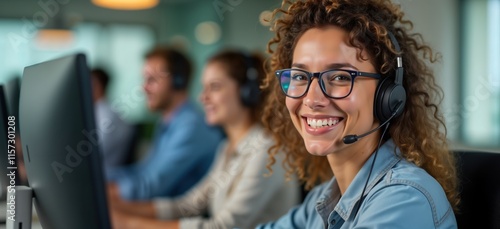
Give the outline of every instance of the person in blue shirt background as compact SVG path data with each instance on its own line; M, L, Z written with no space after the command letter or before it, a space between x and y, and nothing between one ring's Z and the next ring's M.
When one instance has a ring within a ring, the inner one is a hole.
M272 72L267 77L267 86L273 91L263 116L265 126L273 133L276 144L271 156L279 149L288 153L287 167L311 187L319 181L328 181L310 191L302 205L293 209L278 221L258 226L261 228L457 228L454 212L458 203L455 161L448 149L443 118L439 110L440 87L435 83L435 76L425 61L432 63L437 60L430 47L425 45L420 36L411 32L412 23L403 18L404 14L399 7L388 0L334 0L328 1L306 0L293 2L285 1L275 15L274 24L275 37L269 42Z
M156 128L152 146L147 156L143 160L132 165L108 171L106 175L109 182L108 191L111 200L118 198L129 200L149 200L155 197L175 197L181 195L191 188L206 174L212 163L218 143L222 140L223 134L221 130L210 127L204 122L204 116L195 103L189 100L187 91L189 84L191 72L191 66L187 58L177 50L159 46L147 53L144 68L144 82L143 86L147 99L147 104L150 110L160 112L162 117Z

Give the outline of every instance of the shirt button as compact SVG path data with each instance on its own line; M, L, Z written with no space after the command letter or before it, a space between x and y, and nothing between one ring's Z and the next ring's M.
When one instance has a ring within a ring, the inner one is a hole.
M335 219L332 219L330 223L333 225L337 222L336 221Z

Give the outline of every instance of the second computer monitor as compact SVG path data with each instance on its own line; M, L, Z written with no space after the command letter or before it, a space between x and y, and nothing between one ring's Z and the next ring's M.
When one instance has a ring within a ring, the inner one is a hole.
M105 191L105 184L102 175L100 156L96 137L89 71L84 54L77 54L31 66L25 68L21 85L20 108L20 124L24 158L29 185L33 189L35 207L43 228L62 229L106 229L110 228Z

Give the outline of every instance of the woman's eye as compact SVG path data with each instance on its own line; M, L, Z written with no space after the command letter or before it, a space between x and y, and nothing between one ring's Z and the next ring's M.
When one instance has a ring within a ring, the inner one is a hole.
M338 74L340 75L335 75L330 79L333 81L351 81L351 77L346 75L344 75Z
M217 91L221 89L221 86L218 84L214 84L210 85L210 90L213 91Z
M306 81L307 79L308 78L304 75L302 74L296 74L292 76L292 79L296 81Z

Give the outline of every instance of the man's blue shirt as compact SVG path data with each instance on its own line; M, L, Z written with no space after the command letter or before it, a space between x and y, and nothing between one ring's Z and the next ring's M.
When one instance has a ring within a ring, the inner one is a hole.
M145 159L136 164L108 172L107 176L109 181L113 181L117 183L122 198L129 200L146 200L155 197L173 197L178 196L184 193L192 187L206 174L212 163L217 146L223 136L222 132L218 129L207 126L203 115L192 102L186 102L177 109L171 118L168 123L163 122L157 126L153 145Z
M400 157L400 153L393 142L389 139L379 150L371 176L364 194L364 199L356 215L355 212L374 157L374 153L366 162L342 196L336 178L313 189L306 198L303 204L291 210L276 222L258 226L259 229L276 228L290 229L303 228L326 228L330 229L345 228L413 228L417 229L438 228L457 228L455 217L451 206L442 188L437 181L422 169Z

